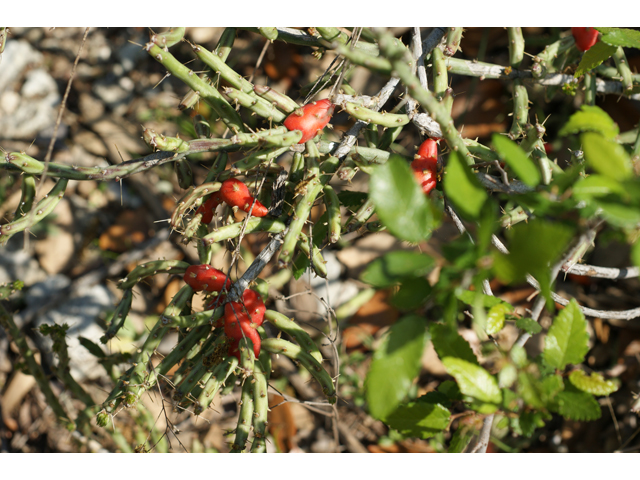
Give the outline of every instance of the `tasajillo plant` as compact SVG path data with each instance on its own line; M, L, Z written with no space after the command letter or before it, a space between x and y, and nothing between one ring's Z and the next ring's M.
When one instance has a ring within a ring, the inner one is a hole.
M102 340L106 344L124 325L137 283L164 272L182 277L185 283L161 314L119 376L107 398L96 402L66 371L65 325L43 328L40 333L53 337L59 364L56 375L86 407L73 418L57 400L10 314L2 309L2 325L14 339L54 412L69 428L91 437L93 423L114 430L114 414L137 405L142 395L171 373L172 403L197 415L209 407L217 392L229 393L238 380L241 406L231 452L266 452L268 397L272 354L287 356L308 371L322 393L327 411L337 421L341 359L336 348L327 359L306 329L284 313L266 308L264 281L258 277L270 261L298 278L309 268L320 278L327 274L323 251L346 238L384 230L413 245L421 245L449 218L461 234L443 249L441 259L415 249L389 252L368 265L360 278L373 289L392 290L391 301L403 314L376 347L365 381L366 412L405 436L441 439L438 448L449 452L486 450L493 427L515 436L530 437L555 415L583 422L601 417L599 398L619 389L619 382L585 365L590 339L587 317L630 320L640 316L640 308L626 311L594 310L557 294L553 287L560 272L599 278L637 278L639 265L640 181L637 176L640 141L637 131L621 133L609 115L595 104L596 93L637 96L639 76L630 72L623 48L640 48L637 31L603 27L584 49L582 30L566 31L537 54L525 69L525 39L519 26L507 28L509 65L497 65L457 58L463 28L432 28L423 40L419 27L401 40L384 29L313 28L307 31L284 28L246 28L270 41L310 47L319 55L335 54L337 62L317 81L304 104L282 92L254 84L230 66L237 29L227 27L214 51L190 42L183 27L152 35L143 50L192 90L180 103L186 110L206 102L212 116L193 115L196 138L167 137L146 127L142 134L152 153L106 168L73 166L41 161L21 152L7 153L0 167L21 177L23 198L13 221L0 225L0 243L46 218L63 196L68 180L119 180L166 163L174 163L179 185L186 191L170 217L171 226L186 242L196 244L200 264L161 259L136 266L117 286L123 293ZM512 92L511 125L485 145L465 136L453 119L454 92L450 80L456 76L507 81ZM557 133L572 145L571 161L563 166L544 147L551 140L531 109L530 93L539 86L582 101ZM624 271L577 263L605 228L630 243L635 266ZM233 267L244 236L268 232L272 239L244 272L220 271L211 261L220 245L234 239ZM512 303L493 295L490 281L496 278L505 285L527 282L539 292L530 311L517 311ZM418 396L413 385L420 374L422 353L431 343L449 377L438 377L435 388ZM380 92L355 91L348 82L355 66L389 78ZM205 182L195 185L191 165L195 154L216 152ZM336 191L332 179L351 180L359 170L369 175L368 192ZM552 316L539 356L524 349L529 339L544 330L538 321L544 309ZM153 366L150 360L161 341L177 329L181 336L172 351ZM35 178L42 175L59 179L50 192L36 203ZM325 127L340 112L353 122L341 136ZM206 311L194 312L190 302L195 292L207 292ZM182 41L192 46L192 59L176 58L171 49ZM479 342L475 350L459 332L460 325L468 324ZM113 363L98 344L84 344L105 366ZM351 309L371 299L369 288L348 304ZM507 325L518 334L513 342L499 340ZM336 318L332 316L324 334L334 342ZM243 152L244 158L229 165L229 152ZM320 217L310 215L314 206L325 204ZM314 98L316 91L324 91L328 98ZM615 66L603 65L611 56Z

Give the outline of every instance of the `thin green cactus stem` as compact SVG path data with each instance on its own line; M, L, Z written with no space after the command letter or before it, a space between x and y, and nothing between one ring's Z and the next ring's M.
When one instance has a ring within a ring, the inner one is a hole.
M262 98L255 95L250 95L231 87L224 87L222 90L227 97L237 105L239 105L268 120L274 122L280 122L284 120L286 116L284 113L279 110L271 103Z
M341 220L340 203L337 195L334 189L329 185L325 185L323 190L326 209L328 214L329 238L330 243L335 243L340 239L341 229Z
M278 37L278 31L276 27L259 27L258 29L260 34L272 42L276 40Z
M595 74L592 72L587 72L584 76L584 103L587 105L594 106L596 98L596 87Z
M311 245L311 239L303 233L299 233L299 240L295 247L300 251L300 255L294 261L294 266L298 266L302 264L303 260L299 257L303 256L306 260L310 260L311 266L316 274L317 275L322 278L326 278L328 274L326 263L319 248L315 244ZM312 250L314 254L310 254Z
M0 245L6 244L11 236L28 228L30 228L44 219L52 212L63 197L68 183L68 179L60 179L54 186L48 194L41 200L24 216L9 223L0 226Z
M422 87L417 77L411 73L411 64L413 60L408 50L403 46L398 44L392 35L385 33L379 33L379 43L382 55L391 60L394 70L409 90L409 94L425 108L431 117L440 125L444 138L451 149L458 152L467 164L472 165L474 161L469 152L446 107L440 103L432 93Z
M184 37L185 31L185 27L175 27L164 32L152 35L150 40L160 47L164 48L168 48L173 46L180 42Z
M306 145L308 156L306 159L307 167L307 174L305 187L306 191L301 192L297 202L294 207L293 217L283 241L279 257L279 263L284 266L289 265L293 258L295 247L298 242L300 233L308 219L311 209L316 198L322 189L323 185L318 162L320 155L314 141L308 141Z
M266 310L265 317L270 323L283 332L289 335L310 355L320 363L324 361L321 353L316 344L307 332L299 325L294 321L281 313L271 310Z
M222 335L210 336L202 347L199 353L193 360L195 363L186 377L182 379L179 385L173 383L177 387L174 394L174 400L182 399L188 397L197 386L199 382L208 380L210 374L209 370L213 362L220 362L226 355L227 345L227 341L226 337ZM206 379L203 378L207 375Z
M315 358L306 352L299 346L284 339L270 338L262 340L262 349L273 354L281 354L299 362L318 382L321 386L324 394L327 398L330 404L334 404L336 400L336 393L333 381L329 374Z
M207 409L220 389L236 369L239 363L236 357L228 357L215 367L212 371L211 377L207 381L198 398L195 409L195 413L198 414Z
M165 372L159 368L155 371L147 371L148 362L165 335L169 330L167 317L179 314L194 294L194 290L185 284L173 298L148 335L143 345L138 351L133 365L120 379L102 406L106 413L113 413L118 405L122 404L128 408L135 405L144 391L154 385L157 379L156 371Z
M253 394L254 385L253 380L253 373L255 360L252 345L250 341L243 338L240 342L240 355L241 357L240 366L244 371L244 381L241 394L239 416L236 429L236 435L230 453L241 453L246 449L246 445L253 422L254 405Z
M328 42L336 42L342 45L346 45L349 38L349 36L342 32L336 27L314 27L317 32Z
M377 149L384 151L388 150L393 143L397 139L399 135L402 131L404 127L402 126L394 126L396 127L387 128L383 133L377 145Z
M509 133L512 139L519 138L523 133L528 122L528 116L529 104L527 88L522 84L522 80L518 79L513 81L513 105L514 103L512 125ZM513 69L519 69L521 65L524 55L525 44L521 27L508 27L509 52L510 64Z
M168 325L172 327L181 328L186 328L199 326L209 324L213 324L224 315L224 307L219 307L215 309L199 312L189 315L179 315L165 316Z
M447 34L445 47L443 53L447 56L452 57L460 48L460 44L463 32L463 27L449 27Z
M618 47L612 57L614 60L617 69L622 79L623 90L626 92L633 90L633 75L630 69L626 56L622 47Z
M439 101L443 101L446 92L449 87L448 73L444 54L440 47L435 47L431 54L433 81L433 90L436 97Z
M178 260L158 260L154 261L149 261L136 266L129 274L118 283L118 288L122 290L130 289L143 279L149 276L153 276L160 273L166 273L176 275L183 275L190 265L186 262Z
M182 81L193 90L198 92L200 96L217 114L230 129L235 132L245 132L246 130L239 115L235 110L223 97L220 93L206 82L201 79L191 70L186 67L168 52L163 50L154 43L150 42L145 46L145 50L157 61L163 65L170 73Z
M21 197L20 202L16 210L14 218L21 218L28 214L31 210L36 194L36 183L35 178L31 175L22 175L21 192Z
M385 127L394 127L409 124L409 116L401 114L380 113L361 106L359 106L353 103L347 102L344 106L345 110L354 118Z
M257 232L279 233L285 230L285 224L281 221L277 219L271 219L264 217L261 218L253 217L246 222L245 234ZM201 239L201 241L211 244L238 237L242 229L243 222L239 222L221 227L215 230Z
M299 104L286 95L279 92L267 86L255 85L254 88L254 92L259 96L272 103L275 107L288 114L301 107L298 105Z
M261 361L254 362L253 375L255 382L253 386L253 392L254 410L252 422L254 435L254 439L251 448L251 453L266 453L266 431L268 415L268 395L267 374L265 374ZM262 359L262 355L259 357Z
M66 426L68 430L73 431L76 426L64 409L53 392L41 367L36 360L34 353L29 347L26 340L15 323L12 317L0 303L0 324L3 328L12 338L26 364L30 374L34 377L43 394L44 394L48 404L56 416L59 423Z
M174 167L179 186L183 189L187 189L193 185L193 173L189 162L186 158L174 162Z
M207 175L204 183L208 183L217 181L217 177L224 171L228 162L228 152L220 152L215 160L211 169Z
M272 148L255 152L241 160L233 164L233 167L241 171L245 171L258 166L259 165L266 163L278 157L289 150L289 147L272 147ZM296 131L297 133L301 132Z
M117 335L118 331L123 327L132 304L133 294L132 288L126 288L120 301L116 307L113 313L110 325L105 334L101 339L101 343L105 344Z

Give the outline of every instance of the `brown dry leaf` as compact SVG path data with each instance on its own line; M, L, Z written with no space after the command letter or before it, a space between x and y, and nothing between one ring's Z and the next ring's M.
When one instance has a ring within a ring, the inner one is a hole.
M133 211L127 210L120 214L113 225L112 225L100 236L99 243L100 250L109 250L121 253L130 250L133 246L142 242L148 238L149 230L147 224L146 212L141 209Z
M70 202L64 197L57 206L54 212L55 217L51 223L56 227L50 233L42 237L42 239L36 242L35 247L41 267L48 273L52 275L60 272L65 269L69 261L73 258L75 250L73 231L73 214L71 210Z
M271 435L275 445L279 452L287 453L297 447L295 437L297 430L289 402L281 403L285 399L279 395L271 394L269 403L272 405L279 405L276 407L271 406L268 415L268 431Z
M184 284L183 279L175 278L169 282L164 291L163 298L163 302L157 305L156 311L160 314L163 312L166 307Z

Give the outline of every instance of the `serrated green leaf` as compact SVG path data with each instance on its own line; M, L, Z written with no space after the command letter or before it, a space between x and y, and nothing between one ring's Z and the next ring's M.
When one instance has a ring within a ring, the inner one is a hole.
M414 379L420 371L422 354L427 338L427 334L423 318L416 316L407 316L400 320L391 327L383 342L374 354L372 363L365 380L366 394L370 412L373 417L384 420L386 416L393 412L406 396L410 389Z
M465 426L460 426L454 433L451 439L450 444L448 449L448 453L462 453L468 445L473 437L477 432L477 430L473 428Z
M480 401L493 404L499 404L502 399L502 394L495 378L483 368L473 363L458 358L450 357L444 357L442 362L447 372L454 377L462 393Z
M403 282L397 292L395 292L390 301L392 305L401 310L413 310L425 304L431 294L432 288L428 281L424 278L414 278L403 281Z
M606 396L618 390L620 386L619 382L615 379L609 380L605 380L601 374L595 372L588 376L581 370L575 370L570 373L569 378L570 382L577 388L582 391L599 396Z
M417 243L429 237L434 226L434 218L426 196L415 180L408 161L402 157L392 154L386 163L376 166L371 173L369 194L381 222L388 228L391 233L399 238L410 242Z
M539 410L540 410L546 407L541 395L539 382L537 378L531 374L526 372L521 372L518 377L517 391L527 405Z
M511 307L510 309L510 305L502 303L491 307L487 315L486 328L486 333L489 335L494 335L500 331L504 327L505 321L505 315L514 309Z
M531 187L535 187L540 183L541 177L539 169L520 147L514 142L505 136L497 134L492 135L492 141L499 158L505 162L522 182Z
M485 190L473 174L469 166L465 163L460 155L456 152L452 151L449 156L448 164L444 176L443 184L445 193L463 216L473 218L478 217L485 202L489 198Z
M525 437L531 437L537 428L541 428L545 425L544 421L545 415L540 412L526 411L521 413L519 417L513 417L511 420L511 426L514 432Z
M420 277L425 275L434 267L434 261L432 257L421 253L409 251L395 251L387 254L382 257L377 259L370 264L361 275L361 280L374 286L379 288L383 288L399 284L408 277Z
M549 296L550 288L549 265L556 260L565 249L573 234L572 229L564 224L551 223L541 219L535 219L526 223L518 224L506 232L509 241L508 246L511 253L507 255L493 251L493 267L498 278L507 283L512 283L524 280L528 272L540 282L543 295Z
M596 27L597 30L603 33L603 34L600 40L609 45L640 49L640 31L621 28L606 28Z
M542 328L537 322L530 318L526 317L523 317L516 320L516 327L525 331L531 335L537 334L541 332Z
M589 349L588 345L589 337L585 318L574 298L573 298L570 303L556 316L549 330L545 339L545 346L542 354L544 362L549 366L561 370L565 368L567 364L579 364L583 362L585 356Z
M580 76L596 67L602 63L615 53L617 47L612 46L602 42L598 42L584 53L573 78L577 78Z
M601 410L597 401L594 396L586 392L581 391L569 383L566 383L564 391L560 392L556 397L558 405L557 411L564 417L571 420L584 421L596 420L601 417Z
M558 135L562 136L587 131L592 131L597 132L610 139L614 139L619 133L619 127L607 113L599 107L595 106L583 105L580 111L574 113L560 131Z
M429 330L434 348L441 360L447 357L456 357L472 363L478 366L478 361L469 344L456 330L448 325L444 324L433 323L429 326Z
M418 437L424 439L431 437L448 427L450 416L450 411L442 405L423 402L412 402L405 405L401 405L388 416L385 421L389 426L397 430L403 435L413 437Z
M310 265L310 261L308 257L304 255L297 255L292 263L292 270L294 278L297 280L306 272Z
M456 297L463 302L468 305L474 305L478 297L482 299L482 306L485 308L491 308L497 305L504 303L508 305L500 299L494 296L482 294L481 292L468 290L462 290L457 292L456 293Z
M603 175L618 181L624 180L632 175L632 170L631 161L623 146L606 138L598 133L588 132L581 135L582 146L587 162L594 170Z

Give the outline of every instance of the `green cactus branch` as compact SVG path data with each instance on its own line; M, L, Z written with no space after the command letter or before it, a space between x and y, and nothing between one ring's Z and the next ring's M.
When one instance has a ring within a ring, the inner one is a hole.
M10 315L0 303L0 324L3 328L12 338L25 362L30 374L33 376L45 397L49 406L50 406L56 416L59 423L66 426L69 431L75 430L75 424L60 403L54 393L40 365L36 360L34 352L28 345L26 339L16 325L11 315Z

